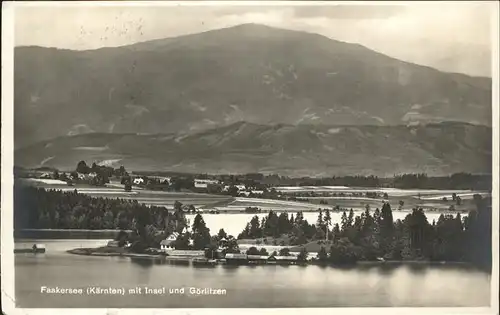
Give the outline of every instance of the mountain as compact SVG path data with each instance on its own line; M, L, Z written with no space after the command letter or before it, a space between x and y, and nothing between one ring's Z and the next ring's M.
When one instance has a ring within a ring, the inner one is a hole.
M248 173L252 172L275 173L292 176L315 175L321 176L361 174L387 176L405 172L425 172L431 175L440 175L458 172L491 173L491 148L492 128L464 123L444 123L415 126L338 126L316 125L261 125L243 122L187 135L167 134L148 135L100 133L61 137L24 148L15 151L15 164L25 167L51 166L72 171L80 160L116 166L123 165L129 170L193 172L204 173Z
M273 28L261 25L245 24L239 26L179 37L152 41L121 47L82 51L37 47L15 47L14 85L15 89L15 144L17 148L55 137L88 133L191 133L227 125L244 120L255 124L326 125L397 125L418 122L423 123L453 121L491 125L491 79L441 72L434 69L397 60L359 45L337 41L315 34Z

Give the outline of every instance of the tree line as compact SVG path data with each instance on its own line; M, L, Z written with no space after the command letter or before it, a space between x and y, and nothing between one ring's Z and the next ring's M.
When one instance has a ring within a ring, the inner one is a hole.
M316 243L321 246L318 255L319 262L336 264L353 263L360 260L367 261L382 259L399 261L410 260L469 262L491 269L491 226L491 200L484 199L479 195L474 195L476 207L463 217L459 213L454 216L442 214L437 221L429 222L422 208L416 208L403 219L394 221L390 204L385 202L381 210L377 209L372 213L368 207L361 215L355 216L353 211L343 212L340 224L332 224L329 211L320 212L316 224L310 224L301 218L300 212L289 218L285 211L278 215L272 211L260 221L257 216L253 217L238 238L258 238L269 236L277 238L285 236L291 237L292 241L290 245L299 244Z
M425 173L417 174L403 174L395 175L391 178L384 178L371 175L367 176L358 175L356 176L337 176L317 178L304 177L296 178L274 174L270 175L251 173L252 174L234 175L217 175L199 174L195 178L219 180L227 185L245 185L253 189L258 190L268 189L274 186L336 186L386 188L415 189L426 189L481 190L491 190L491 183L492 179L491 175L479 175L467 173L457 173L447 176L429 176Z
M194 185L194 179L208 179L217 180L228 186L243 185L252 190L269 190L274 186L339 186L380 188L384 187L406 189L440 189L463 190L491 190L492 175L482 175L466 173L457 173L447 176L429 176L425 173L415 174L401 174L395 175L391 178L384 178L371 175L367 176L360 175L352 176L337 176L317 178L305 177L295 178L274 174L266 175L258 173L253 173L237 175L227 175L191 174L156 172L142 172L146 175L140 177L145 179L143 186L149 186L150 189L179 191L183 189L195 190ZM97 184L108 181L112 176L131 180L130 176L123 166L115 169L111 167L98 165L94 162L90 167L84 161L80 161L72 174L72 178L77 178L77 173L87 174L92 173L98 174ZM206 190L210 193L223 193L221 185L210 185ZM170 183L156 179L153 175L167 175L173 178ZM57 177L59 172L55 170L53 175ZM232 194L231 190L226 194Z
M270 211L267 216L259 220L258 216L253 216L251 220L247 224L243 231L238 235L238 239L254 239L268 237L272 237L277 238L284 235L288 236L290 239L290 245L296 245L303 244L317 235L317 229L315 225L310 223L303 217L303 213L300 211L295 214L295 217L293 214L289 217L287 212L281 212L278 216L278 213L274 211Z
M147 206L134 200L94 197L74 191L66 192L59 190L47 190L42 188L14 185L14 229L84 229L97 230L106 229L119 230L116 240L122 245L126 242L130 242L132 252L144 252L148 247L160 248L160 243L174 232L178 232L179 236L175 242L174 247L178 249L196 249L201 250L218 246L220 239L228 238L227 250L233 252L239 252L235 238L227 235L222 228L217 235L211 236L210 232L200 214L196 215L191 226L186 218L183 204L176 200L173 210L169 211L166 207ZM130 233L124 232L127 230L133 231Z

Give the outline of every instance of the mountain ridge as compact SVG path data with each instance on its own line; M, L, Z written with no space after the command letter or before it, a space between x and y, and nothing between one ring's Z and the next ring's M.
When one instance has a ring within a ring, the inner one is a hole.
M308 175L345 175L360 174L384 176L396 173L425 172L431 175L447 175L458 172L491 173L491 128L464 123L452 123L430 124L423 126L342 126L292 125L269 126L241 122L188 135L170 134L143 135L131 134L86 134L62 137L46 141L15 151L15 166L30 167L46 166L72 170L79 160L113 163L123 165L130 170L153 171L175 171L193 173L273 173L297 176Z
M15 84L15 148L64 135L93 132L184 133L189 134L242 120L269 125L280 123L290 124L365 125L391 125L448 121L452 120L491 125L491 79L443 72L430 67L413 64L384 55L361 45L337 41L318 34L281 29L264 26L264 31L259 27L245 25L164 39L124 46L83 51L61 50L56 48L16 47L14 72Z

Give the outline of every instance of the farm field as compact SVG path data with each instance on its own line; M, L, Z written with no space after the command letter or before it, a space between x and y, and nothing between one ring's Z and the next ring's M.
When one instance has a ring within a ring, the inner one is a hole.
M126 192L123 188L119 188L114 184L104 187L99 187L83 185L68 186L56 185L52 183L46 183L29 179L27 180L23 179L20 183L47 189L54 189L64 191L74 191L75 189L80 193L87 194L94 197L111 198L116 198L132 200L136 200L140 203L157 206L164 206L169 208L173 207L176 200L186 205L193 205L197 207L203 207L216 205L222 202L224 204L233 201L233 197L220 195L215 195L187 192L174 192L154 191L143 189L135 189L130 192Z
M301 201L298 197L297 201L239 197L188 192L168 192L134 188L132 192L126 192L115 181L105 187L99 187L84 185L66 186L64 182L56 180L20 179L20 183L48 189L55 189L65 191L77 191L94 197L117 198L135 200L146 205L163 206L171 208L176 200L185 205L191 205L206 210L217 210L223 213L243 212L247 207L259 207L264 213L270 210L295 212L299 211L316 211L320 209L333 209L337 207L341 209L351 209L362 212L368 206L373 210L380 208L385 200L381 198L371 198L364 196L337 196L303 197L308 200ZM366 188L354 188L331 186L325 187L277 187L285 197L290 193L313 191L317 193L323 192L352 193L364 193L368 192L387 193L388 197L387 201L392 205L393 210L409 211L416 206L421 207L426 211L448 211L452 205L457 212L466 212L475 206L472 198L475 193L488 197L491 193L460 190L419 190L415 189L409 190L377 188L372 189ZM463 200L459 206L451 199L454 192Z

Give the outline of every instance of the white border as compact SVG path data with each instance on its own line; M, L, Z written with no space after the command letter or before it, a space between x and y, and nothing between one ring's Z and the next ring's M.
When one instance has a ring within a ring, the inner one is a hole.
M307 312L319 313L332 312L343 314L356 314L360 312L379 313L384 315L393 314L498 314L499 292L498 284L499 210L499 125L499 58L499 3L495 1L417 1L413 2L395 1L348 1L328 2L322 1L308 2L268 1L264 2L250 1L188 1L184 2L178 1L159 2L153 1L132 2L128 1L120 2L75 1L69 2L35 2L2 2L2 92L1 173L1 272L2 306L5 314L105 314L161 314L232 314L236 313L245 314L278 314L282 312L291 315ZM67 6L71 7L80 6L213 6L221 5L228 6L328 6L344 4L355 5L401 5L414 4L436 5L444 3L462 5L466 4L489 3L492 8L492 72L493 94L492 110L493 144L492 149L493 195L493 234L493 261L491 291L491 308L473 308L297 308L229 309L106 309L16 309L13 298L15 294L13 240L13 94L14 7L25 6L36 7Z

